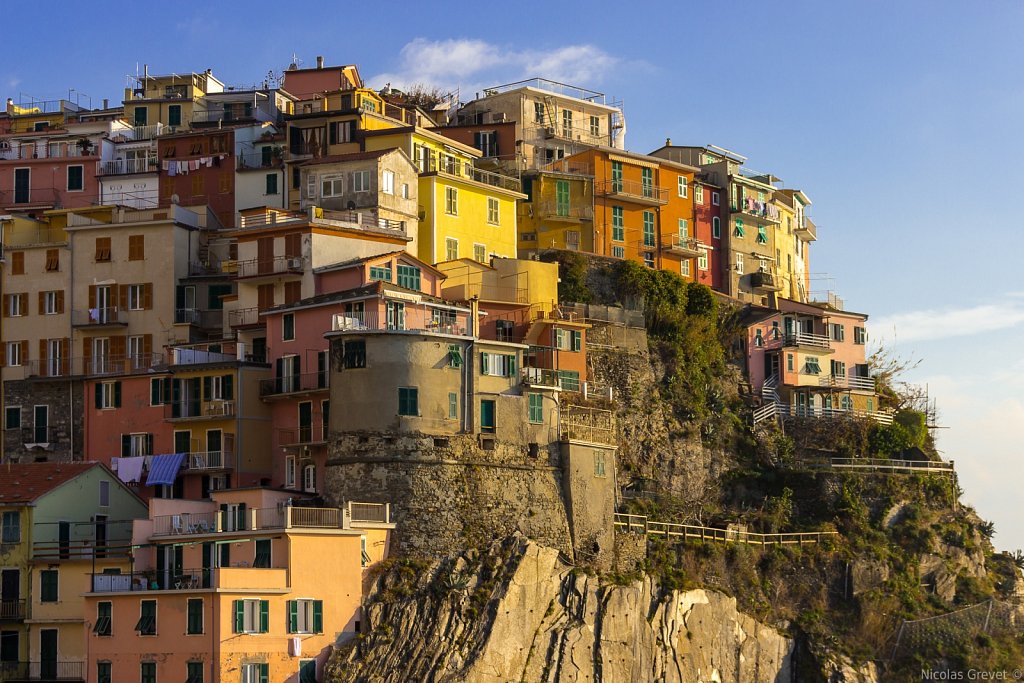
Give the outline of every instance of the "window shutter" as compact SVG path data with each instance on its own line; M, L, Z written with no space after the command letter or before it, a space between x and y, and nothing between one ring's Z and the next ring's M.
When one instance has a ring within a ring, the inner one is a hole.
M150 365L150 361L149 357L152 353L152 334L146 334L142 336L142 352L146 357L145 362Z
M29 365L29 341L25 340L21 342L21 359L22 365Z
M301 360L300 356L296 355L291 358L292 365L293 375L297 377L301 371Z
M39 371L40 375L48 374L48 367L42 363L48 359L47 351L47 339L40 339L38 343L39 350L39 354L38 358L40 362Z
M121 457L131 457L131 436L128 434L121 434Z
M233 376L229 374L222 377L222 388L223 398L226 400L233 400Z
M485 353L481 353L481 374L485 375L488 374L489 368L489 354Z
M259 600L259 611L260 615L259 632L264 633L269 631L269 600Z
M41 291L38 294L38 314L43 315L45 312L45 292Z
M91 367L92 361L93 339L92 337L83 337L83 358L86 371Z
M508 375L506 376L513 377L516 375L516 356L509 356L507 365L508 369Z
M296 633L298 630L298 612L297 601L293 600L287 601L288 617L288 633Z
M64 291L59 289L56 293L56 313L63 313L64 309Z
M10 297L13 295L5 295L3 298L3 309L2 316L5 318L10 317Z
M20 310L23 315L29 315L28 304L28 293L23 293L18 295L20 298Z
M96 285L90 285L88 289L88 308L92 309L96 307Z
M209 401L212 397L212 376L204 376L202 381L203 383L203 399Z
M161 403L162 395L162 388L163 382L158 379L151 379L151 396L150 401L151 405L157 405Z
M146 310L152 309L153 305L152 298L153 300L153 287L152 283L145 283L142 288L143 289L142 298L142 308Z
M234 633L244 633L244 601L240 600L233 600L234 608Z
M259 677L260 679L259 683L268 683L269 679L269 663L260 663L259 666Z
M114 362L123 361L126 355L126 337L122 336L111 337L110 342L111 356Z
M118 382L114 382L113 391L113 403L115 408L121 407L121 381L116 381Z
M128 310L128 285L120 285L118 288L118 304L121 310Z
M322 600L313 600L313 633L323 633L323 604Z
M146 440L146 455L153 455L153 434L147 432L145 442Z
M236 510L236 530L243 530L248 528L248 524L246 522L246 504L241 502Z
M284 358L280 356L275 362L276 367L275 372L275 376L279 379L283 377L283 368ZM278 388L280 388L280 382L278 382Z
M95 401L95 408L98 409L102 408L102 382L98 382L94 385Z

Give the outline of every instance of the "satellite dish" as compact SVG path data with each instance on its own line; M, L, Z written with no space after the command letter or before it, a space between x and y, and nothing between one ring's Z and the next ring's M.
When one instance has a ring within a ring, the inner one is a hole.
M171 196L170 200L171 204L178 205L180 200L179 195L175 193Z

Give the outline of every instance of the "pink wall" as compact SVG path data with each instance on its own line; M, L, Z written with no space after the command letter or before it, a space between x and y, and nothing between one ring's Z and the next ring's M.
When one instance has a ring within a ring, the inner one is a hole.
M121 384L121 407L114 409L95 409L95 386L103 381L115 381L114 377L106 380L86 380L85 385L85 459L100 461L110 467L112 457L121 457L121 434L126 433L152 433L154 454L173 453L173 426L164 420L164 405L150 406L150 375L140 376L124 376L116 378Z
M57 203L64 208L78 208L92 206L99 198L99 180L96 176L96 163L99 156L83 156L85 157L26 159L0 162L0 206L14 208L21 206L53 205ZM29 204L15 204L14 186L14 168L31 168ZM69 166L83 166L83 191L67 191L67 175Z

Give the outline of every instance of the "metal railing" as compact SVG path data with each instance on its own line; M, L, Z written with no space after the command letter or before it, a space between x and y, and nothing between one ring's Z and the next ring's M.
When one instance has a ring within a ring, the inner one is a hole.
M86 663L82 661L48 660L46 661L6 661L0 662L0 681L82 681L86 679L85 673Z
M688 237L683 237L679 235L671 235L668 240L663 241L662 249L672 251L691 256L701 256L703 244L699 239Z
M280 505L275 507L246 509L242 515L238 510L197 512L157 516L153 518L152 536L157 537L264 531L276 531L284 529L325 528L342 528L348 520L355 521L389 523L390 509L387 504L367 503L349 503L345 509Z
M228 109L214 109L202 111L194 111L191 118L192 124L208 124L221 123L250 122L256 120L258 110L250 105L249 107L240 107Z
M269 259L253 259L237 262L237 278L246 278L289 273L300 274L305 270L307 259L300 256L277 256Z
M471 162L447 155L441 155L440 158L432 156L420 161L418 165L421 173L436 173L474 181L516 192L520 192L522 188L521 181L517 178L488 171L474 167Z
M21 620L25 618L26 610L25 612L26 602L23 598L16 600L4 600L0 601L0 620Z
M214 568L198 568L194 569L170 570L161 571L149 570L118 574L91 574L91 592L99 593L168 590L181 590L186 591L213 587Z
M206 401L190 400L165 403L165 419L186 419L200 417L231 417L235 415L235 402L231 400L212 400Z
M186 469L194 471L203 471L225 469L230 469L234 467L235 456L233 449L227 448L211 451L199 451L189 452L186 457L184 465Z
M316 224L327 225L345 224L340 227L350 227L354 224L357 228L405 236L406 230L405 222L381 218L370 212L346 211L339 211L324 209L320 207L310 207L310 221Z
M594 175L594 168L592 164L576 160L566 159L559 159L543 165L539 170L566 174L592 176Z
M954 461L925 461L879 458L831 458L820 461L798 461L795 465L812 469L839 469L869 471L885 471L901 473L933 473L951 474L955 473Z
M831 348L831 339L826 335L822 335L803 332L793 332L784 334L783 343L786 346L808 346L826 349Z
M781 221L778 208L771 201L758 201L748 197L736 204L731 206L732 212L745 214L761 219L777 223Z
M259 386L260 397L320 390L325 390L329 388L330 373L324 370L323 372L307 373L261 380Z
M236 155L236 166L238 170L269 168L276 168L283 166L283 158L281 153L275 154L265 155L261 152L247 152Z
M153 518L153 528L152 535L157 536L212 533L221 530L220 521L221 511L210 511L212 512L186 513L157 516Z
M73 326L84 326L121 325L127 324L127 312L117 306L84 309L77 309L72 311L71 320Z
M592 205L581 205L560 203L556 201L542 201L533 203L534 216L539 218L577 220L592 220L594 215L594 210Z
M132 553L131 538L127 537L119 540L108 539L105 543L98 544L95 540L79 540L39 542L33 543L33 558L39 560L49 559L58 560L104 558L118 558L129 557Z
M528 386L561 387L558 371L550 369L524 366L521 370L522 382Z
M759 288L771 290L781 290L782 284L774 270L768 269L760 269L750 274L750 283L753 288Z
M819 377L819 386L874 391L876 386L874 377L864 377L852 375L844 376L830 376Z
M669 189L651 184L630 180L602 180L595 183L594 193L598 196L621 196L634 199L647 200L652 202L664 204L668 202Z
M384 503L366 503L362 502L348 501L346 505L346 513L351 522L382 523L390 523L390 504Z
M335 314L332 319L332 331L343 332L385 331L392 332L432 332L456 335L465 335L470 328L469 321L469 314L460 312L453 315L435 316L435 309L406 305L400 311L386 312L368 311L360 313Z
M294 428L279 428L276 430L278 435L278 445L284 447L305 445L305 446L322 444L326 442L327 436L321 419L316 419L315 424L301 426Z
M180 309L175 309L175 316L174 320L175 324L190 324L208 328L220 328L224 312L221 310L209 310L193 308L182 308Z
M614 517L614 527L629 532L663 536L670 539L675 538L686 540L690 539L704 541L733 542L760 546L817 544L826 540L838 539L839 533L835 531L784 532L780 533L758 533L737 529L719 528L663 522L651 521L647 516L616 513Z
M97 162L97 175L111 175L132 174L154 172L158 171L158 161L155 156L150 158L122 159L117 159Z
M617 445L617 433L615 417L613 411L568 404L563 404L560 408L560 418L559 427L562 440L569 440L610 445Z
M168 127L161 123L138 126L133 126L130 130L131 139L138 141L150 140L165 134L169 132Z
M228 322L231 327L236 327L256 325L261 324L259 313L259 309L255 307L246 308L233 310L228 312Z
M243 229L252 228L259 228L281 224L289 224L305 222L309 219L309 214L302 212L266 211L265 212L241 216L239 222L239 227Z
M542 78L532 78L520 81L484 88L483 92L484 98L504 92L526 87L537 89L572 98L600 104L606 104L606 95L602 93L577 86L562 83ZM613 107L616 103L611 103Z

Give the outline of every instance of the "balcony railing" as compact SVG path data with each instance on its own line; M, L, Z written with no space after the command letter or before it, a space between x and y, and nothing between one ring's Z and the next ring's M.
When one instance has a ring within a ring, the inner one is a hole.
M748 196L731 207L732 212L745 214L760 219L776 223L780 222L779 208L769 201L758 201Z
M802 222L798 222L795 229L795 232L797 236L807 241L816 241L816 226L809 217L804 217Z
M350 227L354 224L358 228L398 235L406 237L406 227L405 222L380 218L372 213L367 212L326 210L319 207L311 207L311 221L315 224L328 225L343 224L339 227Z
M94 540L72 540L65 542L39 542L33 543L33 558L37 560L67 560L71 559L84 560L95 558L121 558L130 557L132 553L132 548L130 536L119 540L109 539L100 545Z
M771 291L780 291L782 288L782 284L774 271L767 269L763 269L752 273L750 277L751 287Z
M169 132L168 128L162 123L157 123L152 125L134 126L130 129L130 136L132 140L139 141L150 140L156 138Z
M307 446L324 444L327 439L327 435L321 421L317 420L317 424L305 425L294 428L281 428L277 430L278 436L278 445L284 447Z
M117 159L106 161L97 162L97 175L115 175L144 173L157 171L158 165L156 157L151 158L121 159Z
M361 313L339 314L334 315L332 321L332 331L344 332L386 331L391 332L432 332L456 335L465 335L470 328L468 314L462 313L451 315L436 315L437 311L433 309L405 306L400 313L396 310L388 313L379 313L375 310Z
M390 523L390 505L385 503L365 503L350 501L347 504L346 513L351 522L379 523L386 524Z
M875 379L872 377L867 377L852 375L836 376L831 375L819 377L819 385L825 387L831 387L843 389L852 389L859 390L874 391L876 387Z
M228 312L228 320L229 326L234 327L256 326L262 324L259 315L259 309L254 307L233 310Z
M704 252L704 246L698 239L689 237L683 237L679 235L671 235L669 240L665 241L662 248L667 251L685 256L694 257L700 257Z
M590 176L594 176L594 170L593 165L582 161L567 159L560 159L541 166L539 170L566 174Z
M440 158L430 157L419 162L420 173L434 173L471 180L507 190L517 192L521 192L522 186L520 179L488 171L474 167L471 163L455 157L440 154Z
M574 440L609 445L615 445L617 441L615 417L613 411L566 404L560 407L560 432L562 440Z
M555 201L546 201L542 202L535 202L533 206L534 213L534 217L543 219L556 220L592 220L594 215L594 210L592 205L582 205L561 204Z
M530 386L560 388L561 386L559 374L556 370L532 367L523 367L521 370L522 380L524 384Z
M163 571L149 570L120 574L91 574L91 591L96 593L168 590L193 590L213 587L213 577L215 570L211 568L200 568L196 569L168 570Z
M265 379L260 381L260 396L264 397L329 389L330 372L323 372L309 373Z
M185 467L190 470L195 471L203 471L227 469L231 469L234 467L235 457L232 449L225 449L213 451L191 452L187 454L185 461Z
M235 415L235 402L231 400L216 400L204 401L193 400L172 402L165 404L165 419L187 419L203 417L216 418L231 417Z
M287 274L302 274L308 261L305 257L289 256L278 256L270 259L254 259L237 262L237 278L249 278L272 275Z
M105 307L85 309L77 309L72 311L72 325L84 327L93 326L116 325L127 325L128 321L126 311L116 306Z
M831 349L831 341L828 336L802 332L797 332L785 334L783 342L785 346L808 346L818 348L827 349Z
M617 196L638 201L642 203L661 204L668 204L669 189L651 184L629 180L604 180L595 183L595 196Z
M209 511L157 516L153 518L153 536L157 537L262 531L275 531L286 529L326 528L335 529L344 528L348 521L363 522L390 523L390 506L386 504L350 502L345 509L282 505L277 507L247 509L243 511Z
M66 681L85 681L85 661L75 661L51 660L26 662L6 661L0 662L0 681L45 681L49 682Z
M283 165L281 154L276 154L265 155L261 152L249 152L247 153L241 153L236 156L237 169L241 170L267 168L277 168Z
M13 247L63 243L68 241L67 232L62 228L39 225L28 227L8 227L4 232L3 237L4 241L3 245L8 248Z
M167 364L164 356L159 353L142 353L129 356L78 357L59 359L54 358L30 361L24 366L24 378L42 379L91 375L101 376L124 375L148 372L152 369Z
M74 143L57 143L41 141L37 143L31 142L16 143L5 149L0 149L0 160L20 160L77 158L94 156L98 153L96 146L83 147Z
M182 308L180 309L175 309L175 324L190 324L205 328L220 328L222 323L223 315L223 310L208 310L192 308Z
M23 620L25 616L26 601L22 599L17 600L6 600L0 601L0 620Z
M251 122L256 120L256 109L251 106L245 107L240 107L226 110L222 108L203 111L195 111L192 115L192 124L211 124L245 122Z

